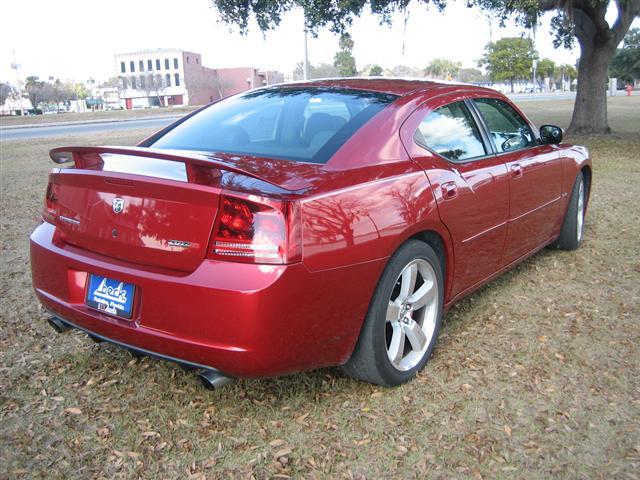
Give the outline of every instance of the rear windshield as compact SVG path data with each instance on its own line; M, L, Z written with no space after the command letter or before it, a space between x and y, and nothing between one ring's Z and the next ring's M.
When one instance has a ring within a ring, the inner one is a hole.
M218 102L182 122L148 146L158 148L221 152L325 164L337 150L363 125L386 106L398 97L394 95L365 91L317 87L291 88L280 87L256 90Z

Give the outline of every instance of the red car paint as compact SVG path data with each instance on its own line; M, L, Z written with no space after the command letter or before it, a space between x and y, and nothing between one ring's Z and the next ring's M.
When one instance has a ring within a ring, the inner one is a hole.
M394 93L400 97L362 126L324 165L215 153L216 155L144 148L62 148L52 155L73 151L76 169L53 169L49 197L55 197L57 211L46 211L31 237L31 262L35 292L46 309L75 326L117 342L215 369L232 376L263 377L345 363L351 355L376 285L390 255L410 237L437 238L442 246L445 271L445 307L553 241L558 236L575 177L583 169L590 175L591 163L585 148L568 145L543 145L511 153L487 155L484 159L453 163L417 145L412 137L425 112L457 100L482 97L509 101L496 91L472 86L383 79L342 79L299 84ZM275 216L283 233L280 263L254 263L212 254L220 221L221 198L254 202ZM136 285L132 320L120 319L87 307L84 302L87 277L90 272ZM101 170L99 156L105 153L164 159L186 164L188 182ZM128 209L116 219L111 206L116 196L125 200ZM168 246L167 241L177 237L191 244L187 249ZM90 218L90 222L76 224L75 218Z

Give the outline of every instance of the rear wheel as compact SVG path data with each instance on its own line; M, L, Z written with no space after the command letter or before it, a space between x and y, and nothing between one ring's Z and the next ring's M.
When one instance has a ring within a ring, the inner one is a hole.
M559 237L554 245L559 249L568 250L575 250L580 246L583 237L585 196L585 185L584 176L581 171L577 176L572 192Z
M357 344L350 359L343 368L349 375L362 380L386 386L395 386L410 380L426 363L434 347L441 323L443 300L443 286L442 269L437 256L430 246L421 241L411 240L403 245L391 258L383 273L375 292Z

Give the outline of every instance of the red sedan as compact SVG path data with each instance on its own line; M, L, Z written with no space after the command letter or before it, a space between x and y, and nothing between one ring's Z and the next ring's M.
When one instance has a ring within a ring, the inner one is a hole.
M183 118L134 147L63 147L50 152L54 162L74 165L51 170L42 219L31 236L31 259L34 288L57 331L78 328L97 341L108 340L138 353L164 358L201 370L201 377L208 386L222 385L229 377L266 377L339 364L351 376L390 387L409 380L425 365L433 350L444 311L456 301L547 245L570 250L579 247L593 173L587 149L562 143L562 130L548 124L537 130L515 105L494 90L465 85L385 79L345 79L318 81L258 89L215 103Z

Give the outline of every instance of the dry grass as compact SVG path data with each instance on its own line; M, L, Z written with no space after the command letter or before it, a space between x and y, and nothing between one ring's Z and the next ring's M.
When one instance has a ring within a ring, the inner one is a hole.
M544 251L455 306L448 314L433 359L416 381L396 389L382 389L345 378L336 370L323 370L264 381L243 380L214 393L202 389L193 376L170 364L149 359L137 360L113 346L93 343L78 332L59 337L47 325L30 288L28 236L39 214L48 168L47 150L63 140L52 139L2 144L2 257L0 353L0 478L225 478L229 477L360 478L639 478L640 466L640 215L638 205L640 193L640 107L615 100L609 108L613 126L628 132L604 138L576 139L590 146L594 161L594 187L583 247L575 252ZM522 104L534 120L567 124L567 105L546 102ZM148 132L129 132L94 138L64 139L63 143L132 143Z

